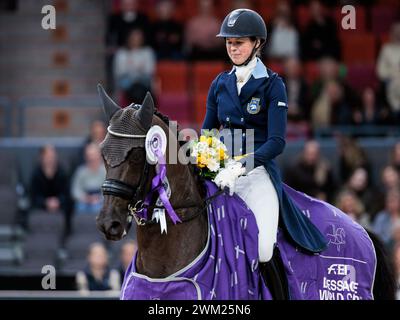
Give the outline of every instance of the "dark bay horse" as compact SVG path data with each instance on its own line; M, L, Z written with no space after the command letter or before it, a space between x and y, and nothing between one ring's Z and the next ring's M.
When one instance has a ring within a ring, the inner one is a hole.
M148 219L139 217L135 214L142 209L145 198L152 188L152 179L157 174L155 166L149 163L146 158L145 142L146 134L152 126L156 125L162 128L169 142L179 144L178 140L167 124L168 120L155 110L154 103L149 93L141 105L135 105L122 109L110 99L101 86L99 86L99 93L102 100L105 113L110 121L110 125L106 139L102 142L102 152L107 173L106 180L103 185L104 201L103 207L97 219L98 228L104 234L107 239L116 241L121 239L128 233L133 217L137 225L137 232L138 250L136 260L136 272L151 279L161 279L166 278L189 265L204 249L207 243L207 236L209 228L205 207L206 193L203 182L196 173L192 164L169 164L169 152L166 153L166 170L168 174L169 187L171 191L169 201L182 223L173 224L171 219L167 219L168 230L167 234L160 233L160 225L150 218L157 198L153 197L146 207ZM395 291L393 272L381 242L373 234L369 234L375 248L376 260L376 271L374 276L373 297L377 299L394 299ZM119 132L114 132L117 127Z

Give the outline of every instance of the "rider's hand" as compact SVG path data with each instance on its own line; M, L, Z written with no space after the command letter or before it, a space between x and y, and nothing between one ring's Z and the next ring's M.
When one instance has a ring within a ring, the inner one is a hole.
M215 182L217 186L223 189L228 186L230 195L232 196L235 191L235 187L237 178L245 173L245 169L240 162L230 160L225 167L226 168L222 168L213 181Z

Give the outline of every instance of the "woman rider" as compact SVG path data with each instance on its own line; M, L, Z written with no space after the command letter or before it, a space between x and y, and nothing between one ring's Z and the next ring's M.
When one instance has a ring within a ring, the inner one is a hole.
M228 187L231 193L236 192L247 204L254 213L259 230L259 262L267 262L272 258L277 238L277 231L281 215L285 229L297 245L311 252L320 252L327 246L323 236L295 205L283 189L280 173L275 158L284 151L288 104L285 85L279 75L267 68L258 57L267 40L267 31L265 23L261 16L253 10L245 9L237 9L228 14L221 25L220 33L216 36L225 39L227 53L233 65L232 71L221 73L215 78L210 87L207 100L206 113L202 128L207 130L223 128L230 131L234 146L238 141L237 129L244 130L240 135L240 154L245 154L236 162L230 163L218 173L214 181L221 188ZM254 152L246 153L252 142Z

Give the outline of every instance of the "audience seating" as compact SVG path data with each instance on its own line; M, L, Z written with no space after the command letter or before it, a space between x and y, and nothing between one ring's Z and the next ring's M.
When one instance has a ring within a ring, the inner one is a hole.
M374 35L367 33L361 33L359 34L353 33L349 34L341 34L342 53L342 57L343 61L347 64L358 63L374 63L376 59L376 40Z
M375 71L375 64L354 64L347 66L347 74L346 79L350 86L355 89L360 93L364 89L367 87L371 87L377 90L378 82Z
M371 30L372 34L377 35L384 33L389 33L391 25L395 22L396 18L398 18L398 10L394 10L392 6L388 6L377 5L371 8Z

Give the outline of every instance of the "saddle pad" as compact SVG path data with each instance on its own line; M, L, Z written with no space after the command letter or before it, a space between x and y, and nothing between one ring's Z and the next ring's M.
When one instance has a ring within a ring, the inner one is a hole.
M137 273L135 265L136 254L126 273L120 299L137 299L142 300L146 299L191 300L250 300L271 299L271 295L260 275L258 267L258 230L254 215L241 198L236 195L232 197L226 194L222 194L214 199L208 208L209 227L207 245L197 258L187 266L174 274L162 279L153 279ZM213 195L217 190L215 184L207 181L206 184L208 196Z
M355 222L347 215L335 207L323 201L315 199L284 185L285 190L291 198L302 211L325 236L328 241L328 247L319 254L305 254L286 239L282 231L278 233L278 243L287 274L291 299L300 300L358 300L373 299L372 292L376 268L376 259L374 246L365 229Z
M214 199L208 208L209 227L207 245L197 258L184 268L164 279L153 279L137 273L135 266L136 254L126 273L121 293L121 299L143 300L148 299L189 300L234 300L272 299L271 295L260 275L258 264L258 229L254 215L241 198L236 195L230 196L224 193ZM288 280L290 299L295 300L350 300L373 299L372 291L376 267L376 259L373 244L365 230L338 209L325 202L315 199L284 185L284 189L295 203L302 211L328 239L328 247L319 254L309 254L296 247L282 230L278 230L278 244ZM207 195L211 196L218 190L212 182L206 181Z

